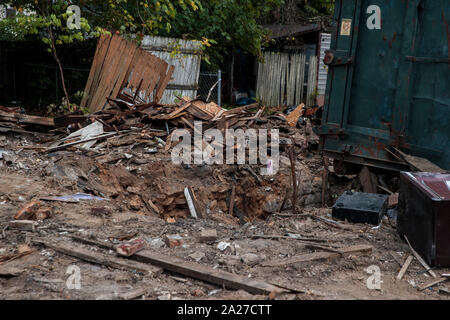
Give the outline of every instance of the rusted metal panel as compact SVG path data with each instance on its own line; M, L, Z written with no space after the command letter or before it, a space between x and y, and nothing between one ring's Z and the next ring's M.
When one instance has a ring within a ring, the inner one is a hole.
M450 266L450 174L428 173L418 173L402 172L400 176L400 188L397 224L400 235L406 235L414 249L432 266Z
M400 170L403 164L385 150L392 146L408 154L426 158L445 169L450 169L450 52L450 7L447 2L436 0L385 1L381 0L337 0L334 18L335 23L332 38L331 49L325 57L329 69L322 125L318 131L321 136L321 146L324 151L334 157L352 162L362 163L395 170Z

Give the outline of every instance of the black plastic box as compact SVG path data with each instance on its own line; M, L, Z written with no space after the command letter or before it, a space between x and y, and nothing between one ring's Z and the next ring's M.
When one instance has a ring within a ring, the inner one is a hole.
M375 225L379 225L383 216L386 211L388 203L388 196L386 195L366 193L348 191L343 194L338 199L332 208L332 217L341 220L346 220L353 223L365 223Z

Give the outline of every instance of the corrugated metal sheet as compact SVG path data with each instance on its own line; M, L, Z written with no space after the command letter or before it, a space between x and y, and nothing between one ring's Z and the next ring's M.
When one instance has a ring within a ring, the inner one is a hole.
M197 95L201 58L201 44L195 41L163 37L154 37L146 36L143 40L141 46L144 50L148 51L160 58L164 60L170 65L176 66L171 80L168 85L160 102L164 104L173 104L177 96L187 96L194 99Z
M328 66L324 64L323 60L325 55L325 51L330 49L331 41L331 34L327 33L321 33L320 36L320 55L319 62L318 77L318 81L317 86L319 95L325 95L326 86L327 82L328 70Z

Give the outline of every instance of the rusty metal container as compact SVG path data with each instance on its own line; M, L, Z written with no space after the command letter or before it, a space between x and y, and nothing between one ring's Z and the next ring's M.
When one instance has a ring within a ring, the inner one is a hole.
M448 0L390 0L336 0L331 48L326 54L324 60L329 68L322 125L317 132L321 137L321 147L327 155L339 160L394 170L408 170L405 165L387 151L391 146L411 155L426 158L444 169L450 170L450 6Z
M398 210L397 225L400 235L406 235L414 248L427 262L431 266L450 266L450 174L422 173L401 172L400 177L400 186Z

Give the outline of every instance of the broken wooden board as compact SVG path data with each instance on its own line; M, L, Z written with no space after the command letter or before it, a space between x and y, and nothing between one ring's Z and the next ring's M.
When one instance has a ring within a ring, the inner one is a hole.
M147 262L173 272L214 284L230 289L241 289L253 294L269 294L274 291L283 292L287 292L285 290L270 284L261 280L253 279L249 279L248 277L234 274L224 271L216 269L197 263L183 260L177 257L165 255L147 250L143 250L132 257L132 258L142 262Z
M391 147L395 152L399 158L403 159L413 170L421 172L429 172L442 173L446 173L446 171L425 158L409 155L396 148L392 147Z
M59 241L58 243L54 243L37 239L33 239L34 243L40 244L59 252L85 261L118 269L142 272L152 276L156 276L162 272L161 268L156 267L143 263L105 254L97 251L97 252L81 247L77 247L73 244L67 242Z
M0 111L0 121L5 121L10 122L27 124L32 125L37 125L49 127L53 127L55 126L54 119L52 118L43 117L27 115L25 114Z
M170 66L163 60L140 48L138 48L135 42L129 41L116 34L112 36L102 34L99 40L91 68L84 92L85 92L81 102L81 108L87 107L92 113L103 109L109 101L117 99L119 96L134 105L139 92L143 93L144 99L148 99L152 93L152 98L154 103L158 103L174 71L174 66ZM128 97L121 92L125 88L132 93L127 92Z
M187 261L179 258L153 252L149 250L143 250L132 256L131 259L152 264L163 269L214 284L228 288L237 290L242 289L254 294L269 294L273 291L286 292L285 290L260 280L252 279L220 270L214 269L208 266L202 265L198 263ZM115 248L112 244L76 236L72 236L73 239L79 242L98 246L107 249Z
M262 266L267 267L276 267L289 265L298 263L307 262L326 260L330 260L345 256L370 253L372 251L373 247L369 245L356 245L348 247L344 248L340 248L336 250L338 252L322 252L322 251L310 253L299 255L284 259L279 259L266 262L262 263Z
M402 267L397 276L396 280L398 281L402 280L403 277L410 265L414 258L414 256L410 255L409 255Z
M293 111L286 116L286 120L289 126L294 127L296 126L299 118L303 115L304 111L304 103L301 103L300 105L296 107Z
M426 289L434 286L440 283L444 282L448 280L448 278L442 277L441 278L435 279L434 280L423 285L418 288L420 292Z
M367 193L377 193L377 179L375 174L371 172L367 166L364 166L359 174L359 178L362 186L363 186L363 191Z
M405 239L411 251L416 258L422 265L425 269L433 278L437 278L437 275L432 271L430 267L418 253L414 250L409 241L406 235L405 234Z
M315 253L310 253L294 256L289 258L273 260L272 261L264 262L261 265L264 267L278 267L285 266L298 263L307 262L327 260L339 258L341 255L340 253L328 252L313 252Z

